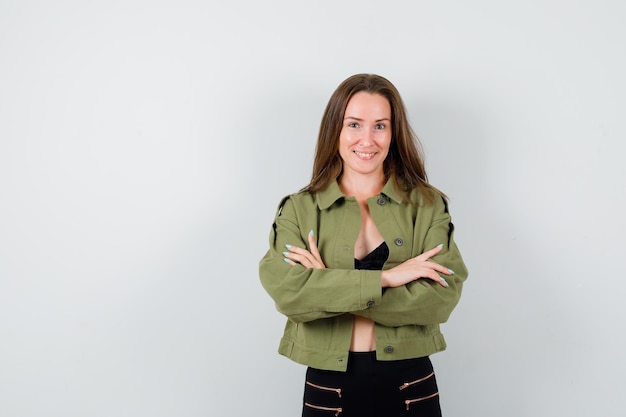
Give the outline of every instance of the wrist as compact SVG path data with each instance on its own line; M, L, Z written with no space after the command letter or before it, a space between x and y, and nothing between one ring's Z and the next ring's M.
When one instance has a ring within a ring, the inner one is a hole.
M388 276L388 272L386 271L382 271L381 274L381 286L382 288L386 288L390 286L389 283Z

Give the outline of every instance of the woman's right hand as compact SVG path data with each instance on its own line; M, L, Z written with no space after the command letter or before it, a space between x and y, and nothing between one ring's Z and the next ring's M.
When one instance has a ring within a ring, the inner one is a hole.
M453 271L437 263L430 261L430 258L441 252L443 245L438 246L404 262L391 269L382 271L382 287L398 287L418 279L430 279L437 282L444 287L448 286L447 280L438 274L453 275Z

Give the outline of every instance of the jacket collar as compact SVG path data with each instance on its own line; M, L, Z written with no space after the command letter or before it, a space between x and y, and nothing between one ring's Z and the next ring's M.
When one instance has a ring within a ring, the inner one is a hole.
M346 197L341 191L337 182L338 181L333 181L327 188L319 192L317 192L315 197L318 207L323 210L327 209L331 206L338 200ZM381 194L386 196L397 203L402 203L402 196L391 179L386 182L382 190Z

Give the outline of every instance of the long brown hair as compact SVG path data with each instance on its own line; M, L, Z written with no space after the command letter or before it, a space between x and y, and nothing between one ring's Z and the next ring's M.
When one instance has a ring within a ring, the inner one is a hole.
M385 177L394 181L397 187L408 195L414 188L419 188L425 191L438 191L429 184L423 160L423 152L417 136L409 125L404 104L399 93L394 85L384 77L373 74L357 74L348 78L339 85L330 98L322 117L315 154L311 183L304 189L313 193L323 190L332 182L339 178L342 173L343 165L339 152L339 138L347 105L354 94L364 91L368 93L381 95L389 101L391 109L392 138L388 155L383 166ZM427 201L432 202L433 192L424 192Z

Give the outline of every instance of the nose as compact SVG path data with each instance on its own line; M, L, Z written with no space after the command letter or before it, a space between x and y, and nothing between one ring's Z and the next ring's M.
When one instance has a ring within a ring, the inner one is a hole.
M372 143L373 142L374 132L372 129L364 129L362 132L360 139L360 142L362 142L362 144L368 145Z

